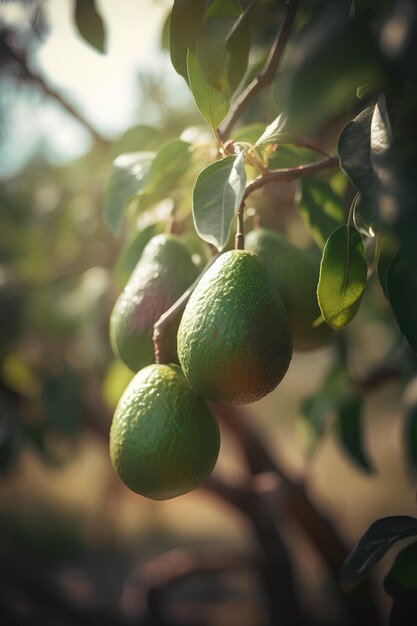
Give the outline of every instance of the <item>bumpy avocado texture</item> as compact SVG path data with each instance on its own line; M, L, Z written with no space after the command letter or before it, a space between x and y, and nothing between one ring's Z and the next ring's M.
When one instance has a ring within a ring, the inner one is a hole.
M332 340L334 333L325 322L313 328L313 323L321 316L316 293L319 275L319 263L307 252L295 246L279 233L262 228L249 232L245 240L246 248L259 256L268 268L275 286L283 301L287 311L292 330L294 351L308 351L324 346Z
M243 404L258 400L274 389L285 375L292 357L291 332L286 311L263 262L254 254L248 251L234 250L223 254L202 277L185 308L178 333L178 354L185 376L193 389L212 401L230 404Z
M193 262L190 253L175 235L160 234L152 238L146 246L124 290L115 303L110 320L110 338L114 353L135 372L154 362L154 354L152 338L153 326L164 312L168 310L196 278L198 271ZM177 362L176 335L179 322L173 322L164 340L164 348L168 362Z
M110 435L110 454L113 466L124 483L134 492L155 500L169 499L186 493L198 486L211 472L218 456L220 441L218 425L205 400L190 388L180 368L175 365L159 365L153 364L137 373L126 389L119 402L113 420Z

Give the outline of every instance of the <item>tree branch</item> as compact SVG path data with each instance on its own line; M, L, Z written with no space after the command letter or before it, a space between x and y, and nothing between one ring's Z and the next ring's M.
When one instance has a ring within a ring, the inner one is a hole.
M102 136L83 115L83 114L74 107L57 91L45 82L44 78L30 67L28 60L27 52L18 51L10 41L7 31L3 30L0 35L2 47L9 59L15 62L22 71L25 77L35 84L48 96L52 98L73 117L87 129L97 143L107 146L111 143Z
M244 194L244 200L254 191L264 186L270 182L289 182L317 172L335 167L339 164L339 158L336 156L331 156L313 163L292 167L272 170L248 184Z
M235 101L225 119L217 130L218 137L223 141L227 138L231 129L235 124L250 101L261 91L272 82L275 76L282 58L284 50L288 41L295 18L298 10L299 0L289 0L287 11L282 27L274 42L267 60L262 72L255 78Z

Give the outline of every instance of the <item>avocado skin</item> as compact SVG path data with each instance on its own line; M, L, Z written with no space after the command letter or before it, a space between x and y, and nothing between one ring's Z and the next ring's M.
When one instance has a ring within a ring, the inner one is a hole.
M219 453L220 435L216 420L205 400L190 388L181 370L177 365L153 364L137 373L127 387L117 406L110 431L110 454L113 466L124 483L134 492L155 500L164 500L182 495L196 488L212 471Z
M169 309L197 277L198 272L187 249L175 235L161 234L152 238L146 246L123 291L116 301L110 319L110 338L113 351L132 371L137 371L154 362L153 327L163 313ZM164 349L168 362L178 362L176 346L176 334L179 322L174 321L164 339Z
M229 404L243 404L253 402L265 396L277 386L287 371L292 355L291 332L285 308L274 287L264 263L254 254L247 251L233 250L223 254L202 277L185 308L178 332L178 355L185 375L191 387L209 400Z
M245 239L246 248L257 254L263 261L271 274L273 282L283 301L287 311L292 330L294 351L310 351L321 347L332 341L334 333L328 325L323 323L313 328L313 322L319 318L321 313L318 305L316 292L319 276L319 265L309 253L295 246L279 233L264 228L260 228L249 232Z

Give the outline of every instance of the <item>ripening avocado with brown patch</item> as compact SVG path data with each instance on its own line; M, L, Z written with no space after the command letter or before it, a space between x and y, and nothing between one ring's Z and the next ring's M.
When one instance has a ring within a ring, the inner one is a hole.
M175 235L161 234L152 238L146 246L124 290L115 303L110 320L110 338L114 353L135 372L154 362L153 336L153 327L163 313L169 309L197 277L198 272L187 249ZM164 340L164 348L169 362L178 362L176 346L176 337L179 321L174 321Z
M257 401L274 389L284 377L290 363L292 352L291 332L286 311L262 260L253 253L242 250L233 250L222 254L202 277L185 308L178 332L178 355L185 375L191 387L197 392L212 401L229 404L242 404Z

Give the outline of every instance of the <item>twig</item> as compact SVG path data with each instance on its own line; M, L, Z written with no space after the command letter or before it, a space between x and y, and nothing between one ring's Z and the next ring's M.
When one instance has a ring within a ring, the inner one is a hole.
M9 58L13 60L20 68L23 72L25 76L42 89L45 94L58 102L62 108L63 108L82 124L89 132L97 143L108 146L111 143L102 136L81 113L68 102L61 94L46 83L43 77L34 71L29 65L26 50L25 52L17 51L8 39L7 32L3 30L1 33L2 44L7 53Z
M204 274L220 255L222 253L217 253L209 260L201 273L188 289L180 297L159 319L154 325L153 338L155 357L155 361L157 364L164 363L165 361L162 344L166 329L184 310L186 305L194 290Z
M284 50L288 41L297 12L299 4L299 0L289 0L287 10L282 27L280 31L275 39L267 60L262 72L255 78L235 101L225 119L217 130L218 137L223 141L227 138L231 129L239 118L249 102L262 90L272 82L275 76L282 58Z
M339 158L336 156L331 156L322 160L312 163L286 168L280 168L275 170L271 170L266 174L250 182L247 186L244 195L244 200L254 191L264 186L270 182L278 182L280 181L289 182L317 172L335 167L339 164Z

